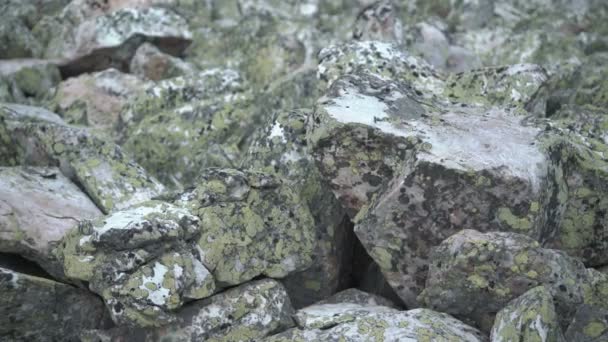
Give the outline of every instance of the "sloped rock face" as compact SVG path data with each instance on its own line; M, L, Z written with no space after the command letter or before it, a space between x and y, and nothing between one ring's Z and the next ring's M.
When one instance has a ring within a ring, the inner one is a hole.
M87 291L47 279L16 272L5 268L0 268L0 310L3 314L0 318L0 335L4 339L12 341L51 341L55 340L74 341L79 341L79 334L86 329L102 329L108 327L109 320L101 300Z
M101 212L90 199L56 168L1 167L0 172L0 204L2 208L2 214L0 218L0 252L19 254L37 262L48 272L59 278L65 278L62 265L53 257L52 250L74 225L80 220L91 219L101 216Z

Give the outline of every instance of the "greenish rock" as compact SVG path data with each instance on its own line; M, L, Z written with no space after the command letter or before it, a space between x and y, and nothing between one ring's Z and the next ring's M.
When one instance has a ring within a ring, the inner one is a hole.
M180 310L174 323L160 328L133 329L119 328L104 331L100 330L91 330L83 333L82 338L84 342L126 340L135 342L154 341L167 341L184 342L197 341L224 342L237 341L250 342L259 341L263 338L277 331L288 329L294 325L292 318L293 310L286 292L279 282L267 279L247 283L218 294L210 298L194 302Z
M205 298L213 294L215 290L215 282L209 271L202 263L203 257L194 244L200 233L200 219L184 209L164 202L152 201L121 211L115 211L111 215L92 221L83 221L65 237L55 252L58 258L63 262L65 274L70 278L88 282L91 290L101 295L109 309L113 319L117 324L137 327L158 326L175 321L175 311L183 306L186 301Z
M11 13L3 12L3 19L0 25L0 58L4 59L19 58L26 58L39 55L42 48L41 44L32 33L30 29L24 21L17 16L11 16Z
M602 297L605 292L607 281L602 273L590 273L578 259L567 256L564 252L540 247L539 243L521 234L496 232L482 233L472 230L464 230L446 239L433 251L425 288L420 296L419 300L430 308L451 314L466 321L474 322L484 331L490 331L496 313L507 306L509 302L538 286L545 285L555 300L555 308L561 329L565 329L579 306L583 304L592 304L605 307L605 301Z
M194 73L195 69L190 64L185 62L180 59L168 54L162 52L155 46L149 43L143 43L136 51L131 61L129 68L129 72L143 79L149 79L155 81L181 76Z
M543 286L539 286L530 290L510 303L498 312L491 333L491 342L500 342L535 341L558 342L565 342L564 336L561 330L553 302L553 298L549 290ZM572 338L567 340L574 341Z
M172 11L161 7L144 7L102 8L75 3L65 8L59 15L47 17L36 25L34 32L46 46L42 55L46 58L62 59L61 69L63 76L74 76L87 72L98 71L113 67L122 70L127 71L129 63L136 50L143 42L148 41L152 42L165 52L174 55L179 55L190 44L192 35L184 18Z
M600 342L608 339L608 310L592 305L582 305L577 311L565 334L567 341L594 342Z
M30 105L34 105L42 103L50 97L49 90L56 86L61 80L59 69L53 62L38 60L25 59L19 60L0 61L0 89L5 89L0 91L0 101Z
M90 133L86 130L63 124L56 114L33 107L4 104L0 105L0 113L4 120L4 127L11 143L16 151L18 164L37 166L60 166L64 175L80 185L98 207L105 213L125 208L138 203L146 201L159 194L164 190L164 186L147 174L145 170L124 154L119 146ZM51 122L45 118L53 118Z
M250 169L276 174L284 179L287 186L291 188L309 208L314 220L314 234L317 241L313 254L313 265L305 271L290 275L282 280L289 294L295 308L301 308L328 297L346 284L350 270L353 236L345 220L345 213L322 179L315 165L306 142L306 121L310 111L305 109L278 113L257 135L242 165Z
M104 329L110 326L110 322L102 301L92 294L84 290L48 279L17 272L0 266L0 311L4 314L0 315L0 339L7 341L79 341L79 334L86 329Z
M115 69L108 69L97 73L85 74L65 80L58 85L50 102L50 106L69 124L88 126L100 133L115 138L120 121L120 114L126 107L132 97L139 93L140 89L150 85L135 76L123 73Z
M483 334L476 329L467 325L448 315L426 309L416 309L408 311L400 311L386 307L378 306L362 306L355 304L326 304L312 306L302 309L296 314L297 328L287 330L263 340L267 342L308 341L345 341L349 342L364 341L390 342L405 341L463 341L479 342L489 340Z
M312 257L315 246L315 225L307 205L301 201L296 192L291 190L289 185L274 175L267 173L214 168L206 170L201 176L199 184L195 189L181 195L175 203L186 208L199 217L203 229L197 243L202 252L202 262L209 269L220 286L236 285L262 275L274 278L282 278L292 273L306 270L312 263Z
M34 261L55 277L59 279L65 279L62 265L55 257L52 252L53 248L58 245L60 241L80 220L91 219L101 216L101 212L85 194L56 168L24 167L0 167L0 252L17 254Z
M193 77L171 79L162 82L134 101L132 108L125 112L124 148L134 156L148 170L172 188L181 189L197 185L195 181L201 170L207 167L235 167L246 149L248 137L253 133L259 119L255 104L255 98L249 93L238 92L240 86L238 74L230 70L212 69Z

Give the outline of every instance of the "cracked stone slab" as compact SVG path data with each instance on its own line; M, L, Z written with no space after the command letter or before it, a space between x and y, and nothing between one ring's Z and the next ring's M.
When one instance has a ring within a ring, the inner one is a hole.
M237 341L250 342L259 341L263 338L277 331L288 329L294 325L292 318L293 310L286 292L280 283L273 280L265 279L247 283L231 289L204 300L193 302L179 311L176 322L161 328L132 329L118 328L107 330L95 330L84 332L81 339L86 342L103 340L126 339L132 341L143 341L168 339L174 341Z
M18 341L50 341L54 340L73 341L79 341L79 334L86 329L104 329L110 326L107 313L101 300L89 292L72 286L47 279L16 272L6 268L0 267L0 311L4 314L0 315L0 336L3 340Z
M66 275L71 278L88 282L91 289L102 296L115 322L119 324L133 326L157 326L175 321L175 311L183 306L185 302L210 296L215 292L215 281L207 268L203 265L200 253L194 245L200 233L199 218L193 215L189 211L165 202L152 201L121 211L115 211L111 215L92 221L83 222L66 236L55 253L63 263Z
M48 272L58 278L65 278L62 266L52 253L53 249L66 234L82 220L91 219L101 216L101 212L90 199L57 168L27 167L1 167L0 172L0 251L4 253L11 253L18 254L36 262Z
M91 133L87 130L63 124L57 118L56 114L34 107L8 105L2 104L0 108L5 123L2 129L6 131L6 141L13 145L13 156L20 164L36 166L59 166L63 174L82 187L99 208L105 213L118 209L122 209L138 203L146 201L159 194L164 190L164 186L147 174L145 170L123 153L120 147Z

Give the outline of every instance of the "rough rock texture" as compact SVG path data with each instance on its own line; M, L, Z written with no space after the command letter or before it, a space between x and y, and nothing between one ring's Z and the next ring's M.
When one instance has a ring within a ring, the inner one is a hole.
M512 301L497 314L491 334L491 342L497 342L520 341L542 341L565 342L565 340L559 324L551 293L547 288L540 286L530 290L518 298Z
M172 56L161 51L155 46L149 43L143 43L136 51L131 61L129 68L130 72L144 79L149 79L155 81L194 73L194 67L178 58Z
M295 315L298 328L291 329L264 340L276 342L291 341L346 341L350 342L361 341L442 341L488 341L480 331L468 326L448 315L425 309L417 309L409 311L401 311L381 306L363 306L355 304L325 304L311 306L301 310Z
M77 225L80 220L91 219L101 216L101 212L90 199L56 168L24 167L1 167L0 172L0 252L18 254L36 262L55 277L64 278L62 265L55 258L52 254L52 250L71 228Z
M281 331L293 326L293 321L291 317L293 310L286 292L280 283L273 280L260 280L245 284L214 296L208 299L194 302L185 307L179 312L175 323L161 328L153 329L114 329L107 331L89 331L83 334L83 341L126 340L136 342L169 340L174 341L257 341L277 331Z
M321 177L309 152L305 136L306 120L310 112L306 110L294 110L294 111L278 113L256 136L247 156L245 157L242 165L252 169L273 173L283 177L291 189L296 192L309 208L315 223L315 238L316 242L313 257L313 265L306 271L291 275L283 280L294 306L300 308L311 304L327 297L345 285L350 270L353 235L345 220L345 213Z
M122 70L128 70L129 62L136 50L143 42L148 41L152 42L164 51L177 56L191 43L191 33L185 20L174 12L160 7L127 7L108 10L101 13L82 11L78 5L73 4L54 17L47 17L36 26L35 30L40 37L39 40L46 43L46 48L43 54L44 58L54 58L64 60L61 64L61 71L64 76L71 76L83 73L101 70L112 67Z
M562 328L566 326L580 304L592 304L604 307L605 301L600 299L605 290L606 280L605 276L599 272L586 270L581 262L560 251L541 248L537 242L521 234L492 232L483 234L473 230L464 230L447 239L433 251L426 286L419 299L426 305L436 310L449 313L461 318L473 321L487 331L491 326L495 313L507 305L509 301L518 297L536 286L546 285L555 299L556 308Z
M63 124L54 113L46 112L40 114L40 110L32 107L1 104L0 109L2 115L5 144L9 144L6 154L12 154L13 163L36 166L59 166L64 174L82 187L92 200L106 214L115 209L121 209L148 200L161 193L164 187L153 178L148 175L145 170L125 155L119 147L84 130ZM48 118L53 118L51 122Z
M328 298L324 299L316 304L332 304L349 303L356 304L364 306L384 306L394 308L396 305L387 299L373 294L367 293L355 288L351 288L334 294Z
M201 169L208 167L236 167L243 151L241 148L253 131L258 118L253 110L253 99L250 94L241 92L242 86L239 74L232 70L220 69L213 69L192 75L165 80L148 88L131 102L121 117L124 126L121 133L125 150L129 152L145 167L163 182L173 188L179 189L194 186Z
M196 239L200 235L199 218L191 214L186 210L167 203L152 201L126 210L114 212L109 216L92 221L83 222L66 237L57 252L58 258L63 261L66 275L71 278L88 282L91 289L103 297L116 323L137 326L157 326L174 320L173 311L181 307L187 300L200 299L210 296L215 291L215 282L207 268L203 265L201 253L196 248Z
M128 102L146 83L134 76L123 73L115 69L108 69L97 73L81 75L77 77L68 79L60 83L56 89L52 102L55 110L67 123L88 126L112 136L119 123L119 115Z
M592 305L581 305L577 311L565 334L567 341L594 342L604 341L608 339L608 310Z
M12 271L12 270L0 267L0 322L0 339L8 341L79 341L79 333L85 329L102 329L108 327L109 320L101 300L92 294L84 290L50 280Z
M49 89L57 85L60 81L60 73L58 67L51 62L38 60L26 60L14 60L4 61L0 60L0 101L27 104L36 104L46 99L49 95Z
M274 278L282 278L293 272L302 271L311 266L315 240L313 219L305 203L302 203L296 193L278 177L265 173L227 169L208 169L201 177L200 185L193 190L183 194L175 203L187 208L200 218L201 234L197 243L202 252L202 262L212 273L218 284L222 286L236 285L262 275Z

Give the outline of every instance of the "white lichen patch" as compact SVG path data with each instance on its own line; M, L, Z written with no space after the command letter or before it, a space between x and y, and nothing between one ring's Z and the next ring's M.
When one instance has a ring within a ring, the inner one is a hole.
M165 276L169 270L166 266L158 262L156 262L153 269L153 275L149 277L145 276L142 277L142 285L139 286L139 289L149 292L147 299L157 306L162 306L165 304L170 292L170 290L163 287L163 283ZM149 285L153 283L153 286Z

